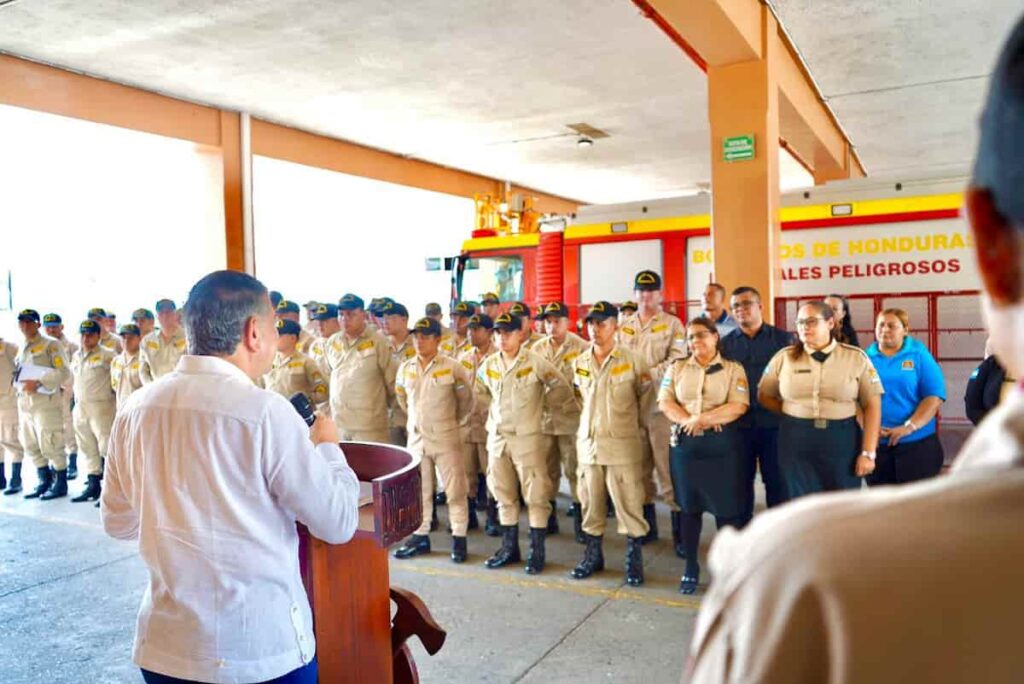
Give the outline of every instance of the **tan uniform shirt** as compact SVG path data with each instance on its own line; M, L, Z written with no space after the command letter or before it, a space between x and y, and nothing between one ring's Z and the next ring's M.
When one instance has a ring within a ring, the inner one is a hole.
M391 351L396 367L400 367L404 362L416 356L415 349L413 345L413 337L410 333L397 348L389 341ZM405 428L408 421L408 417L404 408L397 402L391 406L389 421L389 427L394 428Z
M99 346L115 354L120 353L123 349L123 345L119 336L109 332L103 332L100 337Z
M531 330L530 337L526 341L523 346L527 349L531 350L547 336L539 334L535 331Z
M457 453L461 452L460 424L471 412L473 397L473 376L462 364L450 357L439 353L424 367L417 356L403 362L397 372L396 381L396 400L408 417L406 425L409 437L408 445L410 449L432 454Z
M17 361L17 346L12 343L0 339L0 413L5 412L10 413L16 411L17 407L16 391L13 385L13 377Z
M498 352L486 358L477 371L477 392L484 394L483 401L490 401L487 429L489 434L522 436L542 434L542 420L545 407L553 411L576 411L574 396L564 376L555 366L533 351L520 347L519 353L511 363L506 365L503 355Z
M468 336L460 339L455 334L450 334L442 337L440 345L440 351L445 354L453 358L457 358L461 354L473 348Z
M264 388L290 399L295 393L303 392L314 406L325 402L328 398L328 386L323 374L316 362L297 349L291 354L286 356L280 352L276 353L271 370L264 377Z
M343 330L330 337L327 347L327 357L331 375L329 380L331 409L336 423L346 430L371 431L388 429L388 406L394 402L395 378L397 367L391 354L390 342L378 332L368 327L356 338L350 341Z
M570 331L561 345L557 345L553 337L545 336L532 347L532 351L536 352L549 361L562 372L568 384L572 385L574 381L574 373L573 362L581 353L588 348L588 342ZM577 410L554 413L546 410L543 419L543 433L551 435L575 435L579 426L580 414L577 406Z
M1024 558L1024 538L1019 531L1024 512L1024 392L1018 390L984 419L963 447L950 474L917 483L808 497L758 515L742 533L726 527L717 534L708 555L713 583L702 604L690 650L691 684L727 682L857 684L865 682L927 682L931 684L1020 681L1021 675L1020 614L1020 581Z
M768 364L759 384L759 392L782 400L784 414L797 418L839 420L855 416L858 404L863 406L871 397L883 394L882 383L869 358L862 349L833 341L821 352L830 354L822 364L810 357L813 350L805 347L805 353L794 361L788 348L779 351Z
M169 338L165 339L159 330L146 335L141 344L141 377L144 384L148 384L173 371L179 360L186 350L186 337L183 329L179 327Z
M582 409L577 436L577 459L581 465L624 465L642 463L644 453L641 435L647 417L652 386L649 374L640 359L625 347L617 344L600 365L596 362L593 346L589 347L576 357L571 365L575 390L582 403Z
M130 356L127 351L123 351L115 357L111 365L111 385L116 397L116 404L119 409L127 401L128 397L142 386L141 373L141 353L137 352L134 356Z
M685 358L688 354L686 342L685 327L679 318L660 310L646 324L642 323L638 313L631 314L623 319L619 329L618 342L632 351L649 368L653 382L660 384L663 375L669 364L677 359ZM651 410L658 410L655 403Z
M486 422L489 411L490 397L489 393L474 392L473 409L463 422L463 441L473 443L485 443L487 439ZM497 350L492 343L487 348L481 351L474 347L460 354L458 360L472 375L475 380L480 365L485 359Z
M79 345L65 335L59 338L52 338L59 342L63 346L65 353L65 357L70 360L79 349Z
M25 343L21 350L18 362L20 366L33 365L53 369L44 374L39 383L48 390L56 391L63 385L69 384L72 378L68 360L65 356L63 347L59 342L38 334ZM54 395L32 394L20 392L21 402L19 408L26 410L38 405L51 405L59 410L60 402L59 396Z
M688 414L696 416L719 407L727 403L741 403L749 407L750 401L750 393L745 371L739 363L723 359L720 354L716 355L706 367L702 367L693 355L685 360L678 360L668 367L662 380L658 395L658 400L670 398L676 401Z
M327 339L322 337L317 337L310 343L307 355L316 362L325 376L329 376L330 370L327 360Z
M303 354L308 356L310 347L315 339L312 335L304 329L300 331L296 348Z
M72 372L74 379L74 393L76 404L84 405L94 403L113 403L115 399L111 376L111 366L116 354L98 344L93 350L89 351L82 348L76 352L71 362Z

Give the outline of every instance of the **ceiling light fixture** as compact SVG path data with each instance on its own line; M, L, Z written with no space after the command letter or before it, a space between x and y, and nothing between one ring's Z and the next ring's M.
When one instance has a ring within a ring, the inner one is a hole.
M594 141L591 137L581 135L577 140L577 144L578 148L589 148L594 145Z

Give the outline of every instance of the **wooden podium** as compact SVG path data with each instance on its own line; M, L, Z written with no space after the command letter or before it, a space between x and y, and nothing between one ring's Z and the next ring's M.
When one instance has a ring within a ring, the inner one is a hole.
M374 443L342 442L341 448L360 481L372 483L373 503L361 506L358 531L348 544L330 545L312 536L300 525L300 568L313 613L320 683L326 684L359 683L401 684L419 682L416 668L405 642L413 633L419 636L429 654L435 654L444 643L446 634L434 621L422 601L413 593L390 586L387 547L417 530L422 519L420 459L403 448ZM390 617L392 600L398 605L395 618Z

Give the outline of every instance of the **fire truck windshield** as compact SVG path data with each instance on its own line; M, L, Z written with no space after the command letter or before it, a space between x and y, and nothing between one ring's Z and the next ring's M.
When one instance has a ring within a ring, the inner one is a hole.
M467 260L462 280L461 294L463 298L474 300L479 298L483 293L492 292L497 293L501 301L520 301L523 295L523 265L521 256L502 256L474 257Z

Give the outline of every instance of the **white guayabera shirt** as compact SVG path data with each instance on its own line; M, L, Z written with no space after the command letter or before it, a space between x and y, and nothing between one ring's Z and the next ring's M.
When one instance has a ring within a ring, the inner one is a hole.
M212 682L263 681L279 677L312 661L315 651L311 612L300 577L296 520L306 525L315 536L330 543L344 543L352 537L357 526L359 485L339 446L332 444L313 445L305 424L285 397L258 388L239 368L216 357L184 356L172 373L132 394L112 427L101 502L104 528L113 538L136 539L151 577L139 611L132 659L142 668L178 678Z

